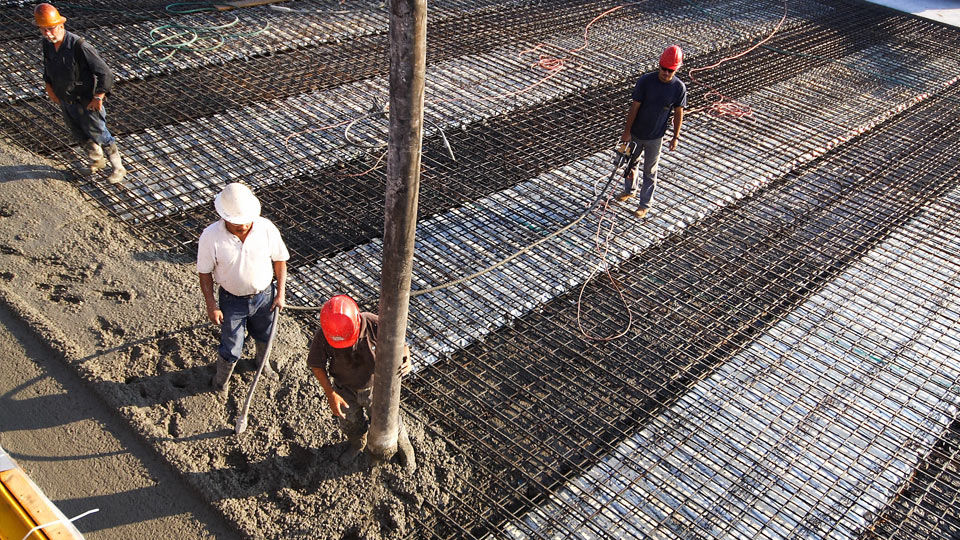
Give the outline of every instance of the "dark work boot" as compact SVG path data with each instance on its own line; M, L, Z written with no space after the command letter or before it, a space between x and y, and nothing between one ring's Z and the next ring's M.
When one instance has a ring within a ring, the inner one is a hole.
M229 389L228 381L236 365L236 362L230 362L225 359L219 353L217 354L216 369L216 373L211 382L213 388L225 394Z
M117 147L116 143L111 143L106 150L106 155L109 160L112 167L112 170L106 181L114 184L122 182L127 172L122 163L121 157Z
M398 435L398 445L397 450L401 457L401 462L406 472L411 473L415 472L417 466L414 451L407 432L404 425L402 423Z
M264 361L267 347L267 343L254 340L256 353L255 363L258 368ZM271 365L268 358L262 370L263 375L271 379L278 379L278 375Z
M82 146L86 154L90 161L86 172L90 175L94 174L105 168L107 161L104 156L103 149L99 144L92 140L86 140Z
M366 447L366 433L362 437L349 439L346 449L341 453L338 459L338 462L341 467L348 467L356 460Z

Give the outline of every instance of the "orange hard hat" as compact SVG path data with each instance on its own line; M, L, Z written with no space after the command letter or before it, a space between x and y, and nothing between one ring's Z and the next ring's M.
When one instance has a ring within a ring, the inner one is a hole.
M321 329L329 345L335 348L346 348L351 347L357 342L361 328L360 313L359 308L355 301L346 295L338 295L329 299L322 308L320 314Z
M41 3L36 6L34 11L35 25L42 28L47 28L56 26L64 23L67 19L60 14L56 7L48 3Z
M683 50L677 45L671 45L665 49L661 55L659 60L660 66L670 70L675 70L679 68L683 60Z

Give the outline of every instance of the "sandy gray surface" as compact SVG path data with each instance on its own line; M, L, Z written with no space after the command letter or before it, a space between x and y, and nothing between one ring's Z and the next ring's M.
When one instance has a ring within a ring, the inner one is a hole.
M86 494L58 468L40 473L40 462L30 466L48 492L72 505L78 500L127 502L126 491L134 503L145 489L170 489L170 509L105 522L104 526L137 524L165 538L186 538L177 531L195 530L198 536L226 534L201 513L187 514L176 494L190 486L248 538L395 538L413 533L413 516L428 520L434 508L444 509L452 493L464 488L468 474L462 458L448 456L444 442L426 435L422 425L414 421L410 430L420 467L411 476L394 463L376 463L365 457L345 469L335 462L345 443L324 402L322 392L303 362L308 342L305 332L289 317L283 319L273 357L280 374L279 380L261 380L246 433L237 438L231 428L253 374L251 362L242 360L228 397L208 390L217 330L205 323L193 261L154 251L80 195L50 164L29 153L5 146L0 149L0 297L11 317L3 319L14 338L3 340L3 353L24 356L21 363L35 367L17 369L14 363L2 362L0 377L13 381L43 381L55 364L76 375L88 394L71 394L78 402L60 400L57 381L46 381L43 389L27 387L15 395L38 391L51 397L49 409L72 420L59 425L67 432L49 437L53 444L42 453L44 461L69 469L76 455L97 455L90 469L99 490ZM73 438L83 424L94 434L97 423L110 429L112 421L125 425L148 451L136 452L124 437L81 451ZM21 429L12 430L1 424L6 449L22 459L36 450L21 450L6 441L8 430L27 441L33 436L46 438L42 421L35 428L23 424L25 416L5 407L0 417ZM157 465L150 463L151 450L167 470L180 472L178 482L154 481ZM21 321L37 339L37 346L27 349ZM124 466L115 461L127 451L131 460ZM103 412L97 412L92 403L101 399ZM36 375L12 377L14 370Z
M158 534L163 538L230 538L238 536L234 528L213 511L175 474L67 367L52 359L53 352L4 307L0 306L0 425L0 443L69 518L95 508L100 510L77 521L76 525L89 540L147 537Z

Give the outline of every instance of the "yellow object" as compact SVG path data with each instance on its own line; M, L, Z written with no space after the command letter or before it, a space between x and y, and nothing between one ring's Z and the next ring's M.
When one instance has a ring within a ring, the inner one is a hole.
M4 485L0 482L0 539L5 540L19 540L36 525L17 500ZM37 540L49 538L40 531L31 536Z
M82 540L82 536L76 528L44 494L39 488L2 448L0 448L0 540L22 540L27 533L43 524L43 527L32 532L27 540Z

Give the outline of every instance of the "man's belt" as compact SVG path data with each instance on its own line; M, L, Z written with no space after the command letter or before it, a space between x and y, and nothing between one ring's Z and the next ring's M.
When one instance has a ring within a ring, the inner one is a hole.
M234 294L224 288L221 287L221 290L226 294L233 297L241 299L248 299L256 297L270 289L270 286L258 292L246 295L240 295Z

